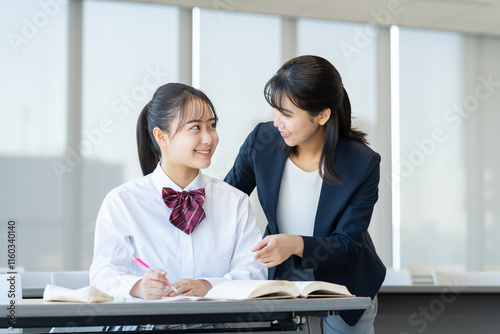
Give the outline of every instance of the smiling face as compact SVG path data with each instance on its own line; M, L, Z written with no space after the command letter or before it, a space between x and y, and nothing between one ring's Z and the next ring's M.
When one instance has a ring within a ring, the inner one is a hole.
M162 168L172 180L182 187L183 181L175 182L179 179L186 179L188 183L198 175L199 170L210 166L212 157L218 144L219 138L216 129L216 120L214 115L208 106L200 100L193 100L186 105L184 123L179 128L179 116L171 123L171 129L179 129L174 133L168 133L162 132L159 128L155 128L153 132L162 153Z
M286 144L291 147L305 147L318 144L322 145L324 133L320 127L326 123L324 119L325 115L321 113L313 117L306 111L295 106L288 97L283 96L280 109L273 108L272 115L274 121L274 125L280 132Z

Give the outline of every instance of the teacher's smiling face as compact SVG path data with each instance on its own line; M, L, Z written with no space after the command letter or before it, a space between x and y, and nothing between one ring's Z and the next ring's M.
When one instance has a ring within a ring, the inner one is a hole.
M281 109L273 108L272 115L274 121L274 125L280 132L282 137L287 145L291 147L298 146L307 146L310 144L323 143L324 131L320 131L330 116L329 110L321 113L313 117L306 111L295 106L287 96L282 97Z

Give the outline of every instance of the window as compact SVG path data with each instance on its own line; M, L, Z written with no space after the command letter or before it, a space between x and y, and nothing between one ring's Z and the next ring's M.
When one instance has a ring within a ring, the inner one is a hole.
M82 199L83 250L82 267L90 268L93 252L94 227L98 211L106 194L117 186L142 175L138 158L136 143L136 125L137 119L144 106L149 102L157 88L165 83L178 81L179 53L179 8L170 6L110 1L84 1L83 62L82 134L81 146L89 152L85 156L82 174Z
M462 103L464 91L463 82L464 77L463 38L460 34L453 33L400 28L400 149L401 221L401 268L411 265L424 265L465 264L466 256L467 208L465 204L467 196L466 165L464 146L464 128L455 124L449 111L455 106Z
M12 218L17 221L18 263L30 271L50 271L89 268L92 258L95 220L104 196L115 187L142 175L137 155L135 132L138 115L160 85L188 77L185 58L188 51L189 9L141 2L84 0L79 12L82 18L82 73L70 78L68 56L72 50L67 33L78 24L69 20L68 7L80 2L25 0L0 2L0 45L2 52L0 86L3 96L0 118L0 173L9 177L2 177L0 215L2 222ZM500 38L409 28L399 28L399 132L401 269L411 265L462 265L471 271L499 265L500 176L500 156L497 149L500 99ZM350 98L355 126L366 132L372 147L383 155L379 197L370 229L379 254L388 266L392 265L390 206L391 189L390 156L390 102L389 29L371 25L300 18L295 21L277 16L238 12L234 5L233 11L200 9L194 17L194 37L193 81L213 102L219 117L220 143L207 174L222 179L231 167L243 141L258 122L271 120L271 109L264 99L263 90L265 84L283 64L283 36L296 28L296 55L312 54L327 58L339 70ZM73 124L69 95L81 85L81 116ZM254 194L251 199L262 229L267 224ZM55 167L69 157L74 159L70 170L58 171ZM69 145L75 128L82 131L76 148ZM0 230L0 243L4 244L7 234ZM7 263L3 252L0 261Z
M343 80L345 88L349 96L354 120L354 126L358 126L362 130L368 134L368 141L373 134L377 123L376 79L377 71L376 65L377 55L377 41L375 32L377 28L365 24L338 22L308 19L298 19L297 32L298 55L305 55L309 54L320 56L330 61L338 70ZM371 31L371 35L366 35L366 40L362 45L357 42L358 36L364 31Z
M258 122L271 120L271 109L265 100L263 92L265 83L271 78L281 65L281 21L279 17L273 16L229 12L224 11L200 9L200 87L212 101L219 116L218 130L220 137L220 142L207 173L218 178L224 178L232 166L241 145L247 136Z

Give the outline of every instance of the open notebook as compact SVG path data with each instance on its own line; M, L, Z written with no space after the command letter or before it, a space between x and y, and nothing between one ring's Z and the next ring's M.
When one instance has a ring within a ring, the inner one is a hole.
M92 286L89 286L75 290L53 285L49 284L48 283L44 291L43 298L44 301L76 302L85 303L91 303L108 302L113 301L113 297L99 290Z

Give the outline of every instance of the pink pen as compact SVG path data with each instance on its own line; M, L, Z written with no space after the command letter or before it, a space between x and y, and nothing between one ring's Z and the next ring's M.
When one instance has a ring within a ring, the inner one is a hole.
M146 270L151 271L153 271L147 264L140 259L135 257L132 257L132 258L136 264L137 263L140 266ZM172 289L176 292L179 293L179 292L172 284L168 283L167 282L167 286Z

